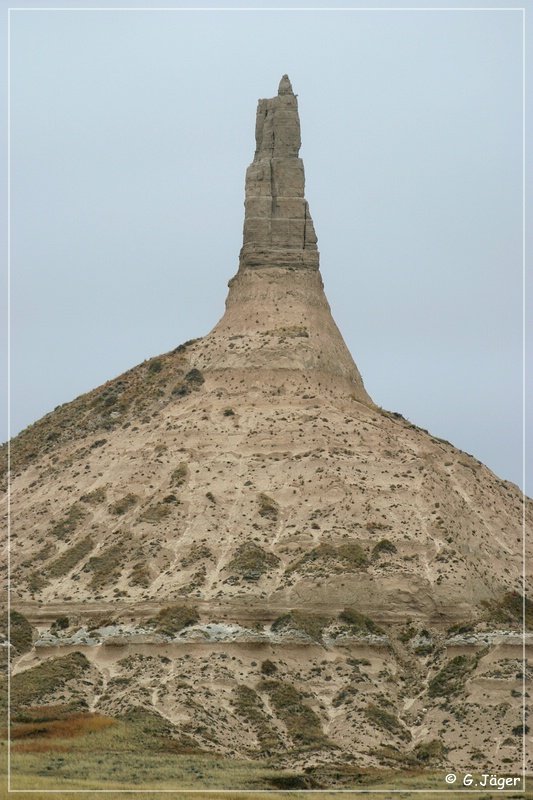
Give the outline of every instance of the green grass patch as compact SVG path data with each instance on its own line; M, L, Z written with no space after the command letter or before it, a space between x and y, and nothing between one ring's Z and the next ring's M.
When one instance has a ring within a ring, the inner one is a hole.
M152 504L142 513L139 519L142 521L152 524L156 524L158 523L170 515L172 510L170 504L162 502L160 503Z
M478 658L474 656L458 655L450 660L433 678L429 683L428 690L429 697L450 697L458 694L463 691L466 679L470 673L474 670L478 662Z
M232 573L236 574L249 581L255 581L259 580L261 576L275 567L280 563L280 559L273 554L264 550L258 545L253 542L246 542L238 547L235 551L232 559L228 564L228 568Z
M368 565L368 559L362 547L357 542L348 542L336 546L326 543L321 544L311 550L288 568L287 573L291 573L295 571L322 571L326 569L330 572L350 572L362 570Z
M53 525L50 534L61 540L68 538L76 529L81 521L86 517L86 511L77 504L75 503L70 508L63 519Z
M111 514L119 516L125 514L137 504L139 500L138 496L132 493L128 493L128 494L121 498L111 505L110 505L108 510Z
M13 676L11 682L11 693L12 703L15 708L19 706L36 705L46 696L62 688L68 681L80 679L90 667L90 663L82 653L76 652L67 655L46 660L34 667L26 670Z
M150 620L150 623L154 624L158 632L169 636L173 636L185 628L198 622L200 618L197 609L193 606L182 604L175 604L162 609L154 619Z
M179 487L185 484L187 478L188 472L188 467L186 462L181 462L173 471L171 474L171 485L175 487Z
M267 693L277 716L282 720L294 744L298 747L309 749L319 749L331 746L322 729L319 717L304 701L303 694L290 684L275 680L263 680L258 685L258 689Z
M367 707L364 712L367 719L377 727L392 734L404 740L410 741L411 737L410 733L401 723L397 716L387 711L374 703L370 703Z
M83 569L83 571L92 572L90 584L91 588L100 588L110 583L118 577L121 571L120 560L124 552L124 547L122 543L117 543L103 551L100 555L91 557Z
M339 620L350 628L350 632L356 634L365 634L384 635L385 631L370 618L362 614L353 608L345 608L339 615Z
M259 507L259 515L264 518L274 521L278 520L279 512L279 506L272 498L265 494L261 493L258 497Z
M31 650L33 641L33 629L30 623L24 615L15 610L10 610L10 642L18 654L22 654ZM7 630L4 632L7 634Z
M75 545L64 552L47 567L45 571L47 576L54 578L65 575L72 570L74 566L80 562L86 555L92 551L94 543L91 537L87 536L81 540Z
M272 726L260 695L252 688L244 685L240 685L235 689L234 696L234 705L236 712L252 725L257 735L260 746L262 751L270 751L278 749L281 743L280 737Z
M293 630L302 632L306 634L312 639L316 641L321 641L323 632L331 621L330 617L294 610L286 614L280 616L273 622L271 627L272 631L277 632L288 630Z

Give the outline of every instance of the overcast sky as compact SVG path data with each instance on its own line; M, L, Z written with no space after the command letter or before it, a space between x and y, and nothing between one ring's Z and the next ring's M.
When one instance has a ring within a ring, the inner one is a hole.
M148 358L208 332L222 315L228 280L236 271L242 234L245 169L253 157L256 99L275 95L281 74L288 73L299 99L307 194L319 241L321 268L331 309L374 400L476 456L503 478L522 483L522 12L308 11L39 11L11 12L12 434L54 408Z

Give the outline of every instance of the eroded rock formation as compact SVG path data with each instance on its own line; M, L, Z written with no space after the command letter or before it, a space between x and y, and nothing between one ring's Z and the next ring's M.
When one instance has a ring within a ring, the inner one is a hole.
M498 478L475 458L373 404L330 313L318 267L317 242L305 199L297 103L286 75L275 98L258 102L255 158L247 173L244 242L237 274L232 278L224 316L210 333L140 365L53 412L21 433L12 443L12 607L20 612L14 658L14 711L24 721L28 707L75 701L103 714L123 714L134 708L158 715L188 749L209 750L235 758L274 758L276 766L316 771L317 786L350 788L354 767L470 769L474 766L519 771L522 754L521 576L523 502L528 520L532 509L515 486Z
M255 268L280 267L292 269L318 269L319 261L316 236L308 205L304 195L305 180L303 163L299 156L301 141L297 100L287 75L283 75L276 98L259 100L256 121L256 149L254 159L246 172L244 239L240 257L240 268Z

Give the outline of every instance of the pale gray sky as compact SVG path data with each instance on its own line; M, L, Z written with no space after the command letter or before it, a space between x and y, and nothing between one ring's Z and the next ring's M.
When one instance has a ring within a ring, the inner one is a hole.
M520 12L310 11L40 11L11 12L12 430L14 434L50 410L148 358L208 332L222 315L227 281L236 272L242 232L245 169L253 156L256 101L275 94L280 76L287 71L299 98L307 193L319 240L322 274L333 313L374 400L478 457L501 477L522 483L522 16Z

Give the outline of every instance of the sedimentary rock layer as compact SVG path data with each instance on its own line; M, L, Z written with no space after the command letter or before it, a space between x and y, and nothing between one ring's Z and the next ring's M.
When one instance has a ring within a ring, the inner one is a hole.
M303 163L299 156L301 142L297 100L287 75L281 79L277 97L259 100L256 123L256 149L254 159L246 172L244 239L240 260L240 269L274 267L298 269L318 269L319 261L317 239L304 192L305 179Z

